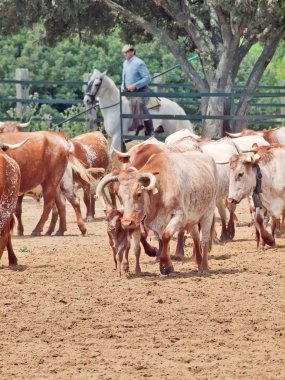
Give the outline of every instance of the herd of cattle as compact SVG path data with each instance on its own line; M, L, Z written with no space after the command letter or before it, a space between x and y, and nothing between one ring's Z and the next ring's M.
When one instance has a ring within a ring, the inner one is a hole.
M83 197L87 212L86 217L87 221L93 220L95 215L95 199L100 198L106 210L107 230L118 275L129 270L128 256L132 238L136 261L135 272L140 273L140 242L148 255L157 257L161 274L170 274L173 270L169 249L170 239L177 233L176 255L184 255L185 233L189 233L193 240L193 253L199 270L208 271L208 256L215 233L215 208L219 213L222 226L220 240L233 240L235 233L235 207L242 199L248 198L253 222L256 230L257 246L274 245L276 235L284 230L285 198L285 127L257 132L245 129L239 134L231 135L216 141L201 138L187 130L180 130L167 137L164 144L154 137L134 146L126 153L117 152L116 158L117 164L114 168L109 155L107 139L99 132L90 132L71 139L64 134L50 131L21 132L29 123L6 122L0 124L0 189L0 260L6 247L8 252L9 265L17 265L17 259L12 247L11 232L14 225L14 213L17 220L17 232L20 236L24 234L22 219L22 200L25 195L31 193L43 197L43 213L31 235L40 235L51 211L52 215L46 234L52 234L59 218L59 227L56 234L63 235L66 230L66 199L70 202L75 212L78 227L84 236L86 230L76 192L79 187L83 189ZM146 239L150 229L160 242L158 248L151 246ZM270 220L271 231L266 230Z

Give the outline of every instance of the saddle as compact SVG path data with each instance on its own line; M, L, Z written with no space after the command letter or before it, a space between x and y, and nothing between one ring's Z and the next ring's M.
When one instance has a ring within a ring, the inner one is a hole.
M150 109L158 107L161 105L161 100L159 98L155 97L151 97L146 105L147 108Z

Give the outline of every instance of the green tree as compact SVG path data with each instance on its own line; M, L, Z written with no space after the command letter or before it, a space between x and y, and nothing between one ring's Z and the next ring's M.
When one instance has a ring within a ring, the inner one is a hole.
M146 42L155 37L161 45L166 47L181 67L188 80L192 81L199 92L230 92L238 77L244 61L253 46L259 42L261 49L245 78L244 95L240 100L236 113L242 116L246 114L251 98L248 94L254 91L277 48L279 42L284 36L284 2L280 0L147 0L128 0L36 0L32 2L27 0L4 0L0 6L0 33L5 34L13 33L42 19L46 30L43 40L51 44L75 34L84 42L92 42L101 34L107 35L113 32L115 27L119 26L125 42ZM222 97L203 97L201 112L205 115L222 115L228 112L228 100ZM219 138L222 134L222 122L208 119L203 124L203 135ZM189 63L186 59L194 52L199 54L201 64ZM103 39L99 40L105 52L108 47ZM236 127L241 128L244 124L240 122ZM106 57L111 56L108 50Z

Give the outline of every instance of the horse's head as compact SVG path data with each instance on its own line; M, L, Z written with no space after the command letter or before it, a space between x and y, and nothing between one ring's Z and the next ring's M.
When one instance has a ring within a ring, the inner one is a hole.
M102 73L95 69L87 85L87 87L83 102L85 106L89 107L95 102L96 96L98 96L100 88L107 71L106 71Z

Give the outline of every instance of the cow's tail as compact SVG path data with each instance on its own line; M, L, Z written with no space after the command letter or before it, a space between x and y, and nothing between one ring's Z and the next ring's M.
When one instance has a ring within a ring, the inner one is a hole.
M93 184L94 180L94 174L99 172L102 173L102 171L105 172L105 170L101 168L98 168L86 169L79 159L78 159L71 153L70 153L68 158L72 168L82 179L83 180L89 184Z

